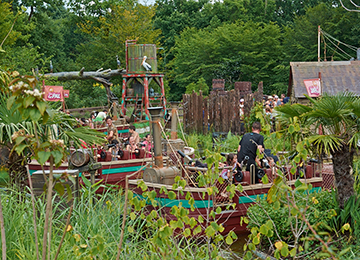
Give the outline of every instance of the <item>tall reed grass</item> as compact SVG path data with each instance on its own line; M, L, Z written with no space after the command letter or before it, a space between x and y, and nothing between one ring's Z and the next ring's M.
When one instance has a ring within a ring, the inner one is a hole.
M118 242L120 237L123 214L124 197L122 191L109 191L101 195L96 196L91 192L82 190L80 197L73 200L74 206L70 221L59 255L57 259L99 259L103 260L116 258ZM21 192L9 189L2 189L1 194L4 214L7 249L7 259L36 259L36 252L31 201L30 195L25 192ZM152 238L155 232L139 214L135 218L127 217L123 248L120 259L159 259L164 257L159 255ZM54 259L58 247L65 228L66 220L70 206L58 196L53 197L54 212L51 230L51 259ZM168 259L185 259L192 258L194 252L200 250L206 252L206 248L191 241L186 241L185 247L178 246L182 242L175 238L170 238L166 246L171 254ZM38 235L44 231L45 213L45 197L36 197L37 227ZM39 248L42 248L42 239L39 239ZM132 212L130 207L128 213Z

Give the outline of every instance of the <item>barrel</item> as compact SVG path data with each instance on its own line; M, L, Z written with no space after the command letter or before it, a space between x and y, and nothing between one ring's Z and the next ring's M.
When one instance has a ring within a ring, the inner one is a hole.
M89 163L90 159L91 153L89 150L85 149L78 149L71 154L70 158L70 162L76 167L80 167L85 165Z
M164 184L167 185L173 185L175 182L175 177L177 176L181 176L181 172L177 167L173 166L169 167L157 168L153 168L149 167L144 170L143 176L143 180L147 182Z
M146 72L145 68L141 65L144 56L147 56L146 62L151 65L152 69L151 73L157 73L158 71L157 67L156 46L155 44L129 44L127 47L127 73L144 73Z

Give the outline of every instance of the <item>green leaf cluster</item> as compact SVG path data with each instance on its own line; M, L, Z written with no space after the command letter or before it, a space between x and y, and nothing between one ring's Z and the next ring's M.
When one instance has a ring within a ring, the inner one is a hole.
M308 193L308 187L304 187L303 183L299 181L295 185L294 196L296 202L296 206L292 205L288 201L288 194L284 193L273 203L269 203L266 198L262 199L256 204L250 207L247 214L249 221L248 227L252 230L252 235L253 239L258 236L264 237L261 241L261 246L267 246L269 239L274 243L280 239L285 243L291 244L295 239L295 234L292 230L296 227L301 227L307 230L307 225L303 222L299 211L305 214L307 220L323 239L331 237L330 233L334 232L336 229L333 223L336 215L335 210L337 207L336 197L334 192L324 191L312 193ZM274 250L274 256L285 256L288 254L293 254L290 249L281 251L282 246L277 247L276 243L275 246L279 251ZM299 244L304 249L306 241L313 241L313 239L307 240L307 238L312 237L312 233L307 232L303 232L301 236L303 242ZM255 245L259 244L257 237L253 243ZM299 246L298 252L301 251Z

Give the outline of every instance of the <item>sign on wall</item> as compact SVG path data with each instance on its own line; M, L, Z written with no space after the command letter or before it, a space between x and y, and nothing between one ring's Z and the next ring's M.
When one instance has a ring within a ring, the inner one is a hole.
M304 83L307 90L308 95L311 97L319 97L321 94L321 87L320 78L316 78L318 79L308 79L304 80Z

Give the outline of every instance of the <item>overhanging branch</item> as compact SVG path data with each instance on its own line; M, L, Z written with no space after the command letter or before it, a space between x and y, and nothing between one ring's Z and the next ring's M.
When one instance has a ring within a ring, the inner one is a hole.
M44 74L43 76L48 79L54 79L59 81L80 80L94 80L102 84L105 88L107 93L109 106L114 102L118 103L118 98L114 95L110 89L110 87L112 84L110 81L112 77L120 76L126 73L126 71L122 69L118 70L110 70L112 69L103 70L102 68L96 71L85 72L84 66L80 71L62 72Z
M84 72L85 68L82 68L80 71L62 72L44 74L45 79L46 78L52 78L60 81L77 80L86 80L90 79L97 80L94 78L100 79L104 79L108 80L112 78L113 77L120 76L126 73L126 71L124 70L112 70L110 69L106 70L92 71L88 72Z
M341 6L346 10L350 12L360 12L360 9L350 9L348 8L343 4L342 0L340 0ZM351 0L350 1L354 6L356 8L360 8L360 6L356 4Z

